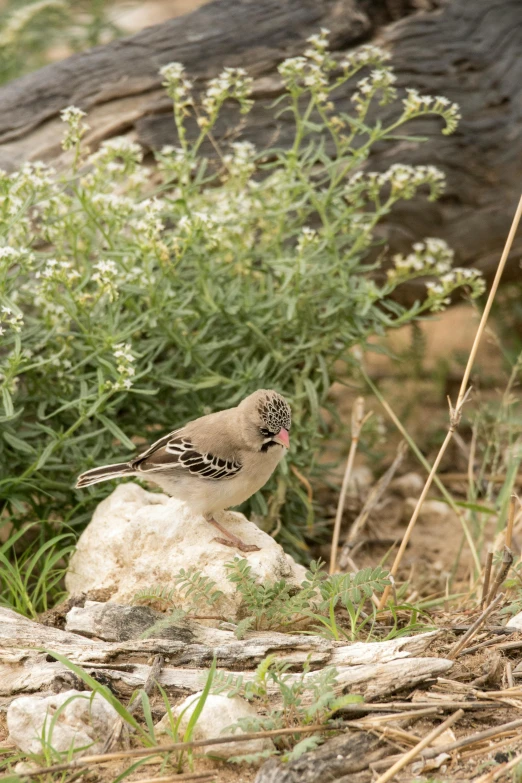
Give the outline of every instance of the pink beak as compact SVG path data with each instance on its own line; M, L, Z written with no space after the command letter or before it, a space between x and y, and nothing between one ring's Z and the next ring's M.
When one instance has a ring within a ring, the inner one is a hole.
M282 428L278 434L273 440L288 449L290 445L289 433L286 429Z

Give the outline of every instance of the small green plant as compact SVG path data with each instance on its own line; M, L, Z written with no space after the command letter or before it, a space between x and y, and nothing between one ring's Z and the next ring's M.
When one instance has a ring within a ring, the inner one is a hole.
M241 635L248 629L272 629L281 631L312 626L314 631L338 640L342 638L356 639L369 624L368 636L372 631L376 616L375 606L368 607L368 599L375 593L381 593L390 582L386 571L380 567L363 569L354 574L337 574L329 577L322 568L322 562L312 562L304 580L299 588L283 580L273 583L266 582L260 583L253 577L247 560L236 557L231 563L226 564L229 580L235 584L243 599L244 618L237 626L236 635ZM340 608L349 622L349 629L337 613ZM369 614L364 611L366 605Z
M374 604L369 599L382 593L390 582L387 571L380 566L364 568L355 573L328 575L321 561L312 561L302 583L298 586L283 579L274 582L260 581L253 575L251 567L246 559L237 557L225 565L228 580L235 586L242 599L241 609L242 617L236 625L235 635L240 639L250 630L275 630L281 632L296 632L315 633L333 639L383 638L383 633L377 622L378 614ZM221 618L216 612L222 592L215 589L215 582L195 570L186 572L182 570L172 578L180 587L169 588L157 586L141 590L134 598L134 602L151 604L169 612L144 633L144 637L152 637L162 629L171 627L188 616ZM426 629L418 621L418 616L424 612L403 602L395 605L391 601L385 611L391 612L394 626L386 628L385 639ZM400 612L410 614L410 620L406 623L399 619Z
M212 607L223 595L222 591L216 588L216 582L193 567L186 570L182 568L178 573L172 576L173 587L164 587L157 585L150 588L145 588L137 592L133 599L133 603L146 603L158 606L162 608L169 607L175 608L183 601L187 613L197 613L202 605Z
M257 709L265 714L258 717L241 719L227 730L233 733L237 729L248 732L328 724L335 712L350 704L363 702L363 698L357 694L341 695L342 687L337 681L338 673L334 667L327 667L316 673L310 671L309 662L305 663L301 673L291 673L289 664L276 659L274 655L269 655L258 665L253 679L246 680L242 676L217 672L212 687L213 693L226 693L229 697L240 696L254 703ZM275 743L284 760L290 760L315 747L322 741L321 735L313 734L303 739L302 735L288 735L274 738ZM256 756L238 756L230 760L241 761L258 761L260 757ZM271 754L263 752L261 758ZM278 704L274 708L274 698Z
M50 537L46 540L45 530L36 531L36 524L25 526L9 535L4 543L0 545L0 605L11 608L23 615L36 619L38 614L47 610L64 597L63 579L69 557L74 550L75 537L73 532L64 532L53 536L51 530Z

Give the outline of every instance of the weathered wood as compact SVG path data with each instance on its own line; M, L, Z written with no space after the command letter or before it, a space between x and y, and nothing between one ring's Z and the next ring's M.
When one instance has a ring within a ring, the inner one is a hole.
M284 58L302 50L305 38L321 26L332 29L332 49L342 52L374 34L385 4L350 0L217 0L191 14L148 29L137 35L73 57L0 88L0 167L9 168L25 159L58 156L61 129L57 114L71 102L89 110L93 145L105 137L128 132L148 148L176 142L169 104L161 91L157 71L165 62L182 61L201 86L225 66L246 66L255 79L256 108L247 119L243 134L260 148L277 140L278 145L288 144L292 131L284 115L276 122L269 105L280 89L275 67ZM422 145L400 141L373 154L368 165L379 170L397 159L409 163L435 163L448 175L448 193L433 205L420 198L396 207L381 230L392 251L408 249L412 242L429 234L443 237L456 249L458 264L474 264L489 272L495 267L519 195L522 164L522 57L522 4L517 0L451 0L439 10L414 14L380 32L379 42L391 50L400 88L408 86L434 94L441 94L460 103L463 119L458 131L451 137L440 137L438 119L417 122L414 132L430 139ZM215 135L219 140L237 120L236 107L226 109ZM335 103L340 111L350 108L350 86L339 89ZM522 239L516 238L510 275L518 276ZM411 10L403 2L401 14Z
M340 692L349 689L364 695L370 700L445 673L453 664L443 659L412 657L424 651L434 637L433 633L378 643L336 644L317 637L289 635L273 633L257 633L244 640L238 641L231 632L199 626L191 622L181 629L181 639L155 639L114 642L96 641L77 634L41 625L25 618L8 609L0 609L0 696L9 696L46 689L57 690L78 686L73 673L45 652L56 652L81 665L88 673L104 682L109 682L115 690L127 696L136 688L143 687L149 676L151 667L144 662L153 654L162 654L166 660L160 676L160 683L172 693L190 693L201 689L207 669L215 653L220 667L240 673L247 679L254 676L252 670L267 654L272 653L290 663L301 664L309 657L314 668L336 664Z
M297 760L283 764L276 759L269 759L259 771L255 779L255 783L323 783L327 781L343 781L353 783L362 783L371 780L372 776L368 765L378 760L388 753L387 746L378 738L368 733L346 734L331 738L316 750L304 754Z
M363 695L368 700L381 698L404 688L410 688L426 680L445 674L452 667L452 662L438 658L409 658L380 665L354 666L337 666L339 693L351 692ZM5 697L45 690L58 691L78 686L79 681L64 665L52 661L52 657L25 650L22 658L15 662L2 662L3 657L0 651L0 695ZM83 660L82 668L100 682L111 683L111 687L127 698L135 689L143 687L150 674L150 666L138 663L124 663L110 667ZM158 681L167 691L185 695L202 690L207 670L194 668L177 668L165 665ZM252 671L225 670L225 674L241 674L246 682L255 676ZM270 685L269 689L276 697L278 688ZM290 679L301 675L289 675ZM306 676L315 676L313 672Z
M382 664L395 660L421 654L438 634L433 632L376 643L364 643L346 644L333 642L316 636L285 634L273 632L250 632L245 640L237 640L233 632L207 627L185 620L171 625L169 638L133 639L113 642L95 641L80 634L40 625L6 608L0 608L0 660L16 662L22 659L28 650L54 650L78 663L114 663L120 655L130 662L146 659L154 654L164 654L172 665L197 667L209 665L215 653L220 665L232 667L255 667L268 653L275 653L287 662L298 664L309 658L312 665L337 665L354 666L371 663ZM84 634L88 619L94 623L86 633L93 637L93 630L104 632L93 609L106 617L126 614L126 607L87 601L86 616L75 627L81 627ZM74 617L78 618L77 609L69 613L73 618L68 625L74 624ZM113 631L108 631L108 636L114 636Z

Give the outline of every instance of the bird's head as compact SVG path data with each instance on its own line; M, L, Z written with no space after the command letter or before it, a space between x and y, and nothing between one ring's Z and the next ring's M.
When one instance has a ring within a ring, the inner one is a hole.
M243 437L248 446L253 450L266 452L273 447L289 448L289 433L291 426L291 409L285 399L279 394L272 390L258 390L243 400L238 407Z

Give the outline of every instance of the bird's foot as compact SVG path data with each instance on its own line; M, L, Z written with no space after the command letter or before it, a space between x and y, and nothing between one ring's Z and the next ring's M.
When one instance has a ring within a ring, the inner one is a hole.
M226 538L218 538L212 539L227 546L238 548L241 551L246 552L261 551L259 546L246 544L238 537L231 533L212 517L207 517L207 521L218 529Z
M243 542L239 539L235 540L226 539L224 538L216 537L211 540L216 541L226 546L227 546L239 549L240 551L247 552L260 551L260 547L254 545L250 545Z

